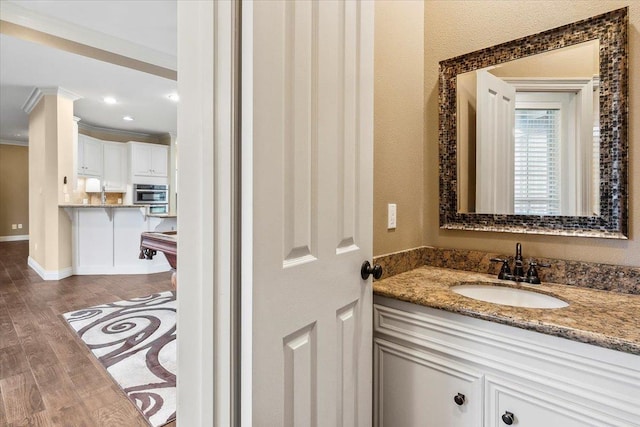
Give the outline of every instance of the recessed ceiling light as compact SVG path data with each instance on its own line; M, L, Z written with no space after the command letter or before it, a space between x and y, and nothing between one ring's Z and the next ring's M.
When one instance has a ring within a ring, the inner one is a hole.
M179 95L177 93L174 93L167 95L167 98L173 101L178 102L179 100Z
M117 100L113 97L106 97L102 99L107 104L116 104L117 102Z
M124 115L123 120L128 121L132 121L134 120L133 117L129 116L125 116Z

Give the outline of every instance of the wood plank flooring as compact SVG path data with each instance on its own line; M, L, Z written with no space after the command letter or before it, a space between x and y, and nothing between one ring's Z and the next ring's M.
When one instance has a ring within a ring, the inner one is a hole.
M0 242L0 426L62 426L66 427L85 426L110 426L125 427L148 426L146 421L61 317L62 313L100 304L171 290L170 273L148 275L94 276L74 276L58 281L44 281L27 266L28 242Z

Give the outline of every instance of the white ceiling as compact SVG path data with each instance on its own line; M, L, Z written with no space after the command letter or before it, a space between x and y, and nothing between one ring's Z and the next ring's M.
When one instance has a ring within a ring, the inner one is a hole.
M28 141L28 116L21 108L35 87L60 87L83 97L74 103L74 114L82 119L81 123L99 127L151 134L176 133L177 104L165 96L178 90L175 81L48 47L2 34L0 38L0 140ZM2 0L1 19L160 66L175 70L176 58L176 0L109 1L93 0L78 1ZM104 96L113 96L119 101L115 106L103 103ZM127 114L135 120L127 123L121 119Z

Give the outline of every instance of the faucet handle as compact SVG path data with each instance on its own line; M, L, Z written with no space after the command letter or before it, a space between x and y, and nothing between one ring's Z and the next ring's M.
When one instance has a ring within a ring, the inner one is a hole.
M529 268L527 272L525 281L531 284L539 284L541 283L536 267L543 268L547 268L552 266L546 263L539 263L532 259L529 263Z
M498 276L499 279L505 279L509 276L511 276L511 271L509 265L509 261L508 259L498 258L491 258L490 261L493 262L502 262L503 264L499 273Z

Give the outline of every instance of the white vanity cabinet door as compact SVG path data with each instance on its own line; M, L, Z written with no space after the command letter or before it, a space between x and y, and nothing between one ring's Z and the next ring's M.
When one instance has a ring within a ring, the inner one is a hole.
M485 427L504 427L510 425L521 427L557 426L568 427L587 427L622 426L621 420L610 422L603 414L594 412L589 409L563 398L561 392L550 394L556 390L548 389L544 391L537 389L533 389L505 378L496 378L487 376L485 384Z
M381 339L377 337L374 341L374 403L374 426L382 427L482 427L482 375L477 371L465 365L424 352ZM457 395L458 402L454 401Z
M80 134L78 137L78 166L77 170L79 176L102 177L103 160L102 141L85 135Z
M104 164L103 177L103 183L105 186L105 190L111 192L126 192L127 176L127 152L125 144L114 142L103 142L103 149Z

